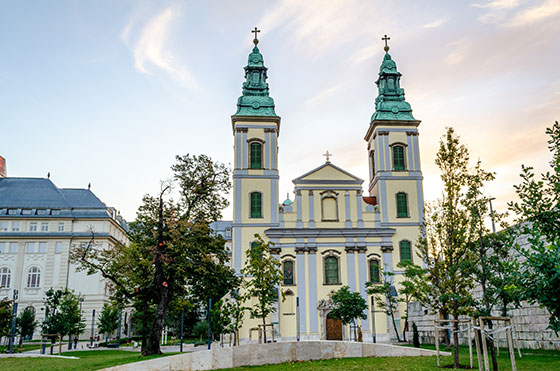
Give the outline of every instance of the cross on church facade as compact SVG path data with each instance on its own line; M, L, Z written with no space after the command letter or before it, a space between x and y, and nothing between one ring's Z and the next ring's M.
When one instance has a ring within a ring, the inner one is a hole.
M254 41L255 44L259 43L258 42L258 36L257 34L260 32L262 32L256 28L258 27L255 27L251 32L255 34Z
M330 162L330 156L331 158L332 154L330 154L328 150L327 150L325 154L322 155L326 157L326 162Z

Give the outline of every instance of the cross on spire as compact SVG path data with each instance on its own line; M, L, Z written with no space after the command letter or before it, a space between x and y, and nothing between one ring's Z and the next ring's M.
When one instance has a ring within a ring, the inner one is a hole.
M325 154L322 155L326 157L326 161L327 163L330 162L330 158L332 155L333 154L329 153L328 149Z
M254 40L253 41L255 45L257 45L259 41L258 39L258 35L257 34L261 31L256 28L258 27L255 27L251 32L255 34Z
M381 39L385 42L385 46L384 49L387 53L389 51L388 40L390 40L390 36L389 38L387 35L383 35L385 36Z

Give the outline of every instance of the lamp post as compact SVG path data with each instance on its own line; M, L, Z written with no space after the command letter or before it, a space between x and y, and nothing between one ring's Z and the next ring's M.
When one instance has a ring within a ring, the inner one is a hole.
M209 301L208 314L208 348L210 351L211 347L211 334L212 336L211 325L212 325L211 320L212 299L210 297Z
M13 295L13 312L11 328L10 334L9 345L9 353L11 354L13 353L13 349L15 333L16 324L17 312L18 303L17 302L19 296L18 294L18 290L14 288Z
M490 215L491 217L492 225L492 229L494 234L496 233L495 222L494 212L493 209L492 204L492 200L494 200L497 198L493 197L491 198L489 198Z
M91 334L90 341L90 348L93 347L94 330L95 324L95 309L93 309L92 316Z
M121 327L122 317L122 309L119 309L118 325L117 332L117 341L116 348L120 348Z
M184 325L184 308L183 306L181 313L181 322L180 339L180 352L183 352L183 343Z

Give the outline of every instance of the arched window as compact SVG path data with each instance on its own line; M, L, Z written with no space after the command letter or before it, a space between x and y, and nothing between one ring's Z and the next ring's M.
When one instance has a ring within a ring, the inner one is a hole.
M370 282L377 283L381 282L380 281L380 277L379 260L375 259L370 259L369 264Z
M411 245L410 241L406 240L402 240L404 241L400 241L399 245L400 253L400 262L411 261L412 261Z
M375 162L374 151L372 151L370 152L371 176L374 177L375 175Z
M329 256L324 259L325 271L325 284L328 285L336 284L340 284L339 269L339 259L334 256Z
M283 263L283 284L286 285L293 285L294 283L294 262L291 260L285 260Z
M338 212L337 193L333 191L328 190L321 193L321 203L322 221L338 221Z
M405 169L405 155L404 146L402 145L395 145L392 147L393 157L393 170L398 171L404 171Z
M10 286L11 276L11 272L9 268L7 267L3 267L1 268L0 269L0 288L9 288Z
M250 195L250 217L253 218L262 218L262 197L261 193L257 192L252 192Z
M38 288L40 285L40 269L37 267L32 267L28 269L27 278L27 288Z
M262 144L256 141L250 143L250 168L253 169L262 169Z
M409 217L408 211L408 207L407 194L403 192L400 192L396 194L397 211L397 218L405 218Z

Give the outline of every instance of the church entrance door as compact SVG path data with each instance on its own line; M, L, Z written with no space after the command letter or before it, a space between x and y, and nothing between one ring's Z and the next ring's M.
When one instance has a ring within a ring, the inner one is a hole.
M342 340L342 324L341 320L337 319L330 318L330 316L327 316L326 323L326 340Z

